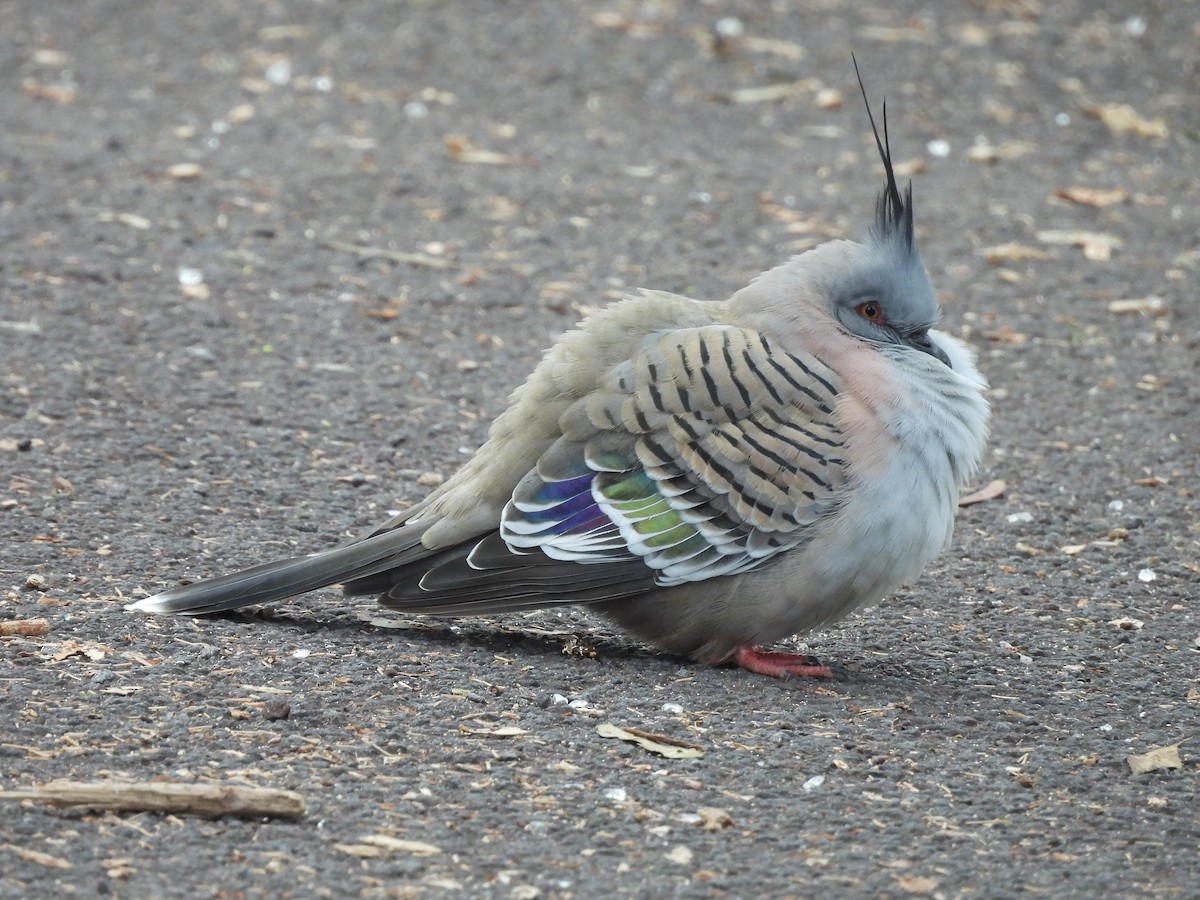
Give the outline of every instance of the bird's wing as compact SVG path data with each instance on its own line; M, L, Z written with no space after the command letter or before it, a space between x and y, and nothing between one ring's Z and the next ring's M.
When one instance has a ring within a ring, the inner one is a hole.
M387 605L438 612L477 611L482 602L492 611L540 605L596 601L746 571L808 539L813 525L836 509L847 480L843 440L835 418L839 376L816 359L784 351L760 332L724 324L650 334L630 360L611 369L600 387L571 405L560 419L563 436L554 442L517 486L502 515L499 536L486 539L431 570L418 585L396 587L384 601Z

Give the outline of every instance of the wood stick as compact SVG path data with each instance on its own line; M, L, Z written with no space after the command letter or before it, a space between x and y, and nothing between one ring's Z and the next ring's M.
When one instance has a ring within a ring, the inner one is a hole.
M0 636L39 636L47 634L50 629L48 621L44 617L31 619L0 621Z
M153 811L213 817L223 816L297 818L305 814L305 802L302 796L292 791L214 783L133 782L78 782L55 780L29 790L0 791L0 800L31 800L58 806L81 806L114 811Z

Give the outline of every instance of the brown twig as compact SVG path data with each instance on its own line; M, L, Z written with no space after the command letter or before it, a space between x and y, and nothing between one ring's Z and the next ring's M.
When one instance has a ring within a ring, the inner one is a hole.
M303 796L291 791L226 784L202 783L138 782L78 782L55 780L29 790L0 791L0 800L31 800L58 806L81 806L114 811L149 811L215 817L223 816L297 818L306 813Z

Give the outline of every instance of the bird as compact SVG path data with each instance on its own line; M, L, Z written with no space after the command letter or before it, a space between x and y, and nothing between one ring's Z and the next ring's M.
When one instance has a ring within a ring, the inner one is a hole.
M940 307L915 239L911 179L901 192L891 155L885 98L881 138L860 73L859 84L885 177L869 224L859 240L833 239L770 268L724 300L701 300L646 288L589 315L554 343L491 425L484 444L454 475L422 500L348 544L169 589L129 604L128 609L161 614L215 614L340 584L346 596L375 594L384 608L452 618L581 604L668 653L777 678L832 676L832 669L809 655L766 648L829 623L885 597L916 576L951 540L960 491L977 470L987 441L990 410L975 353L967 343L939 329Z

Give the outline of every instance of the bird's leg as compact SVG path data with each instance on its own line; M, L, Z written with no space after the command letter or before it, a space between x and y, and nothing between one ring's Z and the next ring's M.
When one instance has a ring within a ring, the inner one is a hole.
M829 667L821 664L815 657L787 652L773 651L765 651L752 645L744 645L736 649L729 659L744 670L780 679L786 679L792 676L823 678L831 678L833 674Z

